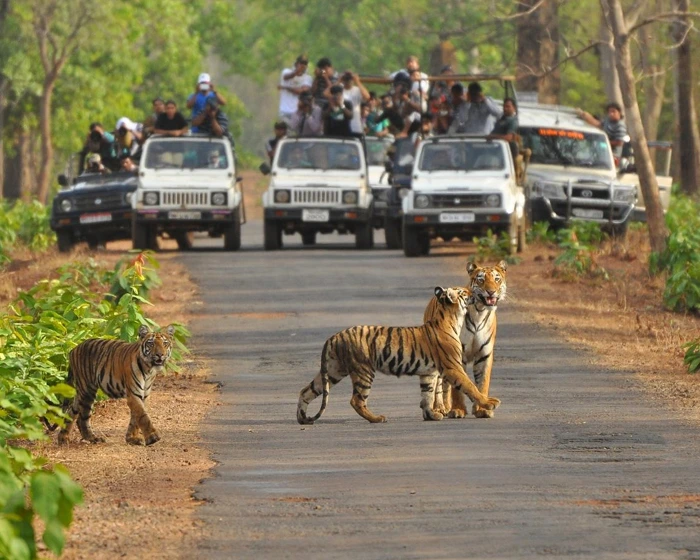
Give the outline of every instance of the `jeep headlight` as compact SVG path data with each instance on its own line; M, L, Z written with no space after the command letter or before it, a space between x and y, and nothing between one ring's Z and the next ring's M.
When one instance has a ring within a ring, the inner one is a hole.
M555 183L549 183L537 181L532 184L532 191L534 196L545 197L551 199L566 199L566 194L563 185Z
M131 192L127 192L123 194L123 201L125 205L130 205L132 200L132 194Z
M637 193L635 187L629 187L625 186L623 187L619 186L614 189L614 200L620 202L631 203L635 202Z
M150 191L143 194L143 203L150 206L159 205L159 193L154 191Z
M227 194L224 192L214 192L211 196L211 204L215 206L225 206L227 202Z
M420 194L415 196L414 201L414 207L422 209L427 208L430 204L430 200L429 196L422 194Z
M342 196L342 200L344 204L352 205L350 204L356 204L358 200L358 195L357 191L343 191Z
M288 190L276 190L275 193L274 197L274 201L278 203L287 203L289 202L291 197L290 195L290 191Z
M73 208L73 204L71 200L69 199L63 199L60 204L60 207L62 211L66 212L70 212Z
M486 206L491 207L499 207L500 205L500 196L497 194L490 194L486 196L485 200Z
M400 199L403 199L407 197L409 193L409 189L407 188L401 188L400 190L399 188L398 194Z

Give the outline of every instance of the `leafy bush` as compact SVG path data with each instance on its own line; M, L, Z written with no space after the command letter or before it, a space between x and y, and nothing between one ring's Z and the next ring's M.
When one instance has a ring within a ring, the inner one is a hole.
M0 205L0 267L10 260L9 252L21 244L34 251L44 251L56 243L55 234L50 228L50 208L36 201L28 203L16 200L14 203L4 202Z
M45 460L32 457L28 451L17 444L18 440L33 441L46 438L41 420L62 424L61 402L75 393L65 383L68 352L83 340L95 337L134 340L140 324L148 324L153 328L159 327L143 315L142 306L148 304L146 297L148 290L159 282L155 269L158 265L151 254L128 255L111 271L103 271L92 261L71 264L59 269L59 279L41 281L14 301L5 315L0 317L0 558L36 558L33 524L37 515L43 520L46 528L42 538L47 547L59 555L64 545L63 529L70 525L73 507L82 500L82 493L61 466L45 469ZM173 363L186 351L185 342L190 333L183 327L176 324L176 344L173 353ZM105 285L118 289L121 295L105 293Z
M601 231L597 223L576 222L571 228L560 230L557 234L558 246L564 250L554 261L555 275L568 280L572 280L582 276L607 279L608 275L607 271L598 265L596 257L596 245L606 236Z
M535 222L527 232L527 243L554 243L556 240L556 234L550 226L549 222L543 221Z
M472 242L476 245L477 251L477 258L480 262L491 260L495 261L504 260L510 264L516 264L520 262L520 258L510 254L510 238L507 232L501 232L500 236L496 236L489 228L486 235L481 237L474 237Z

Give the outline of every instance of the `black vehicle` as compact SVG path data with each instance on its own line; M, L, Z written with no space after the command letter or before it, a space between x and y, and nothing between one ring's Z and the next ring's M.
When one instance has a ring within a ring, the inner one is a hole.
M389 183L391 187L387 194L387 205L384 225L385 231L385 237L388 248L393 249L400 249L402 245L402 201L411 187L411 175L415 152L415 146L409 138L403 138L395 141L394 145L390 153L390 159L386 165L386 170L389 174Z
M57 236L59 251L68 253L77 242L86 241L91 249L110 241L131 238L132 217L131 196L137 186L137 178L134 173L119 172L107 174L86 174L76 177L70 186L66 175L60 175L58 179L63 188L53 200L50 224Z

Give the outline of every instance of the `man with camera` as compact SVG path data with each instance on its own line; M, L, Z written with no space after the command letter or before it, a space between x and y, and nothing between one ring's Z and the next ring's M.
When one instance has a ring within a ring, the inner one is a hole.
M100 157L100 161L106 165L111 169L118 169L119 167L115 137L112 133L105 131L101 123L97 122L90 123L89 131L84 146L80 153L80 160L79 165L82 172L85 168L86 159L89 154L98 154Z
M227 137L233 146L233 140L229 132L229 124L227 116L221 111L217 98L211 97L206 100L204 110L199 115L192 120L192 130L196 127L198 132L212 135L218 138Z
M305 91L300 94L298 100L297 109L292 115L289 129L292 134L298 137L303 137L316 136L322 134L323 128L322 112L321 108L315 105L313 97L309 91Z
M339 80L337 73L334 69L329 58L325 57L318 60L315 70L315 77L311 87L311 91L316 105L323 110L328 104L329 97L327 93L330 87L336 84Z
M353 117L353 107L352 103L344 98L344 87L340 85L335 85L330 87L329 92L330 96L328 105L323 112L324 120L324 133L328 136L352 136L351 124Z
M138 159L140 157L141 145L143 141L142 127L141 123L136 123L125 117L121 117L117 122L115 127L116 135L118 157L127 156Z
M186 106L191 109L191 117L193 124L195 118L203 112L206 104L209 99L213 99L217 102L217 106L226 104L222 96L216 91L208 73L201 73L198 78L195 92L188 97ZM192 127L192 132L199 132L197 125Z
M352 133L359 134L363 134L363 129L361 115L361 103L369 100L370 96L368 91L361 82L359 76L355 73L349 70L344 72L341 78L343 89L343 95L344 99L352 104L353 110L353 117L350 125Z
M467 92L467 101L454 108L453 121L449 129L449 134L467 134L486 135L490 133L494 126L497 119L501 117L502 111L492 99L484 95L481 86L478 82L473 82L468 85Z
M300 94L309 90L312 84L312 77L307 73L308 61L307 57L303 55L299 55L296 60L293 68L289 68L282 71L280 83L278 87L280 94L279 117L289 124L297 108Z

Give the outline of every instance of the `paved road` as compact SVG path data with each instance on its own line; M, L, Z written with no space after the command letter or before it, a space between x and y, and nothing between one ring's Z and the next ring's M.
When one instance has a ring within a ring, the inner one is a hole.
M297 242L287 250L269 254L261 251L260 222L244 225L244 250L234 254L217 251L195 251L181 255L202 290L203 307L192 324L197 350L211 359L214 378L222 383L222 402L204 425L204 441L219 462L215 476L197 488L197 496L209 501L198 511L214 536L201 550L201 558L227 559L308 558L318 559L595 558L633 559L700 558L700 449L696 428L642 394L628 374L593 369L586 355L566 347L538 328L512 304L502 304L492 393L503 401L493 420L466 419L424 423L420 414L418 379L378 377L369 403L375 412L388 415L388 424L370 425L351 410L349 379L334 388L325 414L314 426L302 428L294 421L298 391L318 372L321 347L328 336L346 326L365 323L402 325L418 323L434 286L462 284L465 255L407 259L397 251L359 252L348 248L353 238L332 238L332 242L307 251Z

